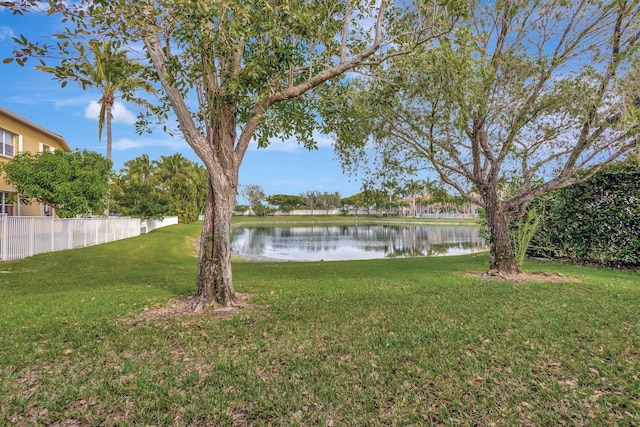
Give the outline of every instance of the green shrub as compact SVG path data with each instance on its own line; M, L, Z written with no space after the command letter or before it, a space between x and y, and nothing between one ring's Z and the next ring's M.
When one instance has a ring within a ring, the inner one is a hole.
M517 263L522 268L526 254L531 241L537 230L542 217L542 215L537 212L535 208L532 208L528 210L526 215L519 219L511 229L512 241Z
M233 212L233 215L243 215L251 208L247 205L236 205Z
M538 228L542 215L537 212L535 208L530 208L525 215L510 225L510 231L513 249L518 265L522 267L524 263L525 256L529 253L529 245ZM486 217L486 213L483 208L478 209L479 217L478 223L480 226L479 234L487 246L491 245Z
M169 214L172 215L178 216L179 223L184 224L188 224L198 220L199 212L197 206L192 202L188 200L175 200L170 204Z
M536 203L545 205L546 213L539 230L534 237L530 251L531 255L569 258L573 261L611 266L636 268L640 266L640 168L637 159L630 159L605 168L584 183L565 188L555 192Z

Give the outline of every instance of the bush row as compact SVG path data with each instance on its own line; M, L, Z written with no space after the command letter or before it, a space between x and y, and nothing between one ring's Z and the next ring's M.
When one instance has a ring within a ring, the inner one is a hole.
M576 262L627 268L640 268L640 165L638 159L634 158L607 167L583 183L562 189L552 193L537 201L537 210L542 211L542 220L528 250L529 255L569 259Z

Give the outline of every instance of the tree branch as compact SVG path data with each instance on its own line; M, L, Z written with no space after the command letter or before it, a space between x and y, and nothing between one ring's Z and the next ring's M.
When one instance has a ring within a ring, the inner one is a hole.
M376 23L374 40L371 46L353 57L349 60L327 68L312 76L302 83L286 88L267 97L263 100L259 102L252 108L246 123L239 138L235 151L236 158L239 164L245 153L251 138L257 129L263 115L271 105L297 97L327 81L350 70L359 65L367 58L374 54L381 47L383 21L388 4L388 0L382 0L379 9Z
M211 148L195 124L191 116L191 112L184 100L180 92L170 80L167 68L167 58L165 57L158 33L153 25L141 28L143 35L143 41L156 70L159 79L171 103L181 128L186 140L200 158L204 160L209 159L216 158L215 152Z

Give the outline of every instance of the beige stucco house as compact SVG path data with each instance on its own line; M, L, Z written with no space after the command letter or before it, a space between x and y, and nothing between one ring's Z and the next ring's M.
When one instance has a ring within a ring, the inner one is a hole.
M37 153L47 150L55 150L72 151L63 137L36 124L0 106L0 163L10 162L13 157L20 153L29 152ZM13 187L5 182L4 176L0 176L0 213L5 213L12 216L36 216L53 215L53 211L49 207L36 203L27 204L20 203Z

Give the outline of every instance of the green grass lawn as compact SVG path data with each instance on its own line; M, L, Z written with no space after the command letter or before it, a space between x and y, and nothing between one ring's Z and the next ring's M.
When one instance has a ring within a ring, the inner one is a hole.
M524 282L517 284L486 280L465 273L487 268L487 256L475 256L311 263L234 261L235 290L250 294L255 308L225 318L208 315L160 320L144 319L138 315L194 291L196 260L190 240L199 234L200 223L168 227L138 238L0 264L0 425L245 425L368 426L387 425L640 425L640 274L546 263L528 263L525 270L555 272L580 279L568 282Z

